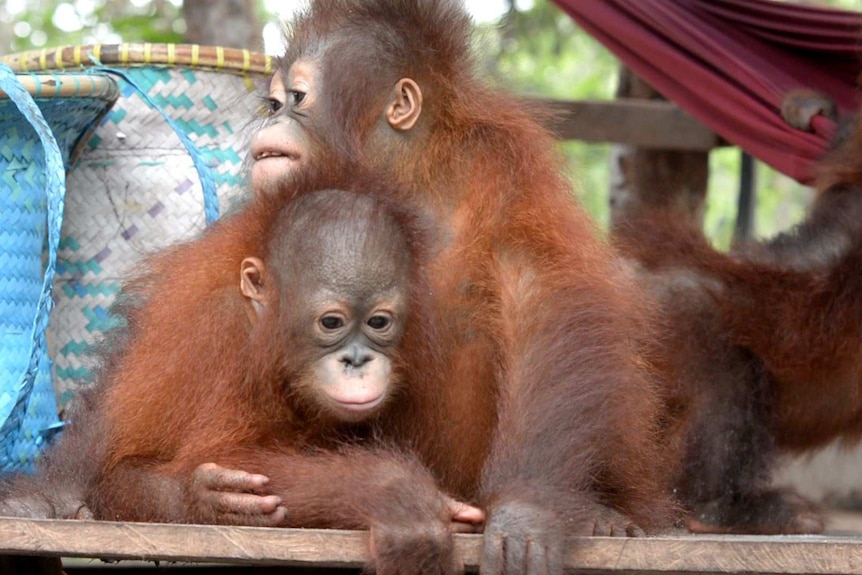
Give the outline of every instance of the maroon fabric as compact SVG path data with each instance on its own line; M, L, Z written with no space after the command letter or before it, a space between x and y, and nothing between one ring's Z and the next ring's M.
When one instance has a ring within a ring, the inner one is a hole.
M796 87L814 88L830 95L845 114L858 109L856 85L862 59L862 14L769 0L552 0L638 75L727 140L784 173L804 182L810 182L812 163L822 155L835 129L831 122L818 117L813 134L792 129L780 118L779 110L785 92Z

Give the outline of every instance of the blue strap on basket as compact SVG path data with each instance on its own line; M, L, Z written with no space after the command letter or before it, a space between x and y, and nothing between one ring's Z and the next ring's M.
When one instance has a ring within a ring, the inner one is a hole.
M121 78L136 90L141 98L152 108L158 112L165 120L178 137L190 155L202 185L206 223L208 227L219 218L219 202L213 177L209 168L197 147L169 115L123 70L104 66L94 55L87 53L96 66L87 70L90 73L105 73L115 75Z
M27 244L34 257L20 257L11 250L0 254L6 260L1 271L8 280L0 284L0 305L7 317L0 320L4 328L0 333L0 367L11 368L14 380L0 382L0 472L17 469L29 458L15 454L21 434L33 434L28 443L38 447L60 426L55 409L50 422L43 417L35 429L28 429L28 407L31 397L39 386L49 386L45 391L53 394L45 335L53 303L52 290L65 196L65 167L60 150L49 126L33 99L18 81L14 72L6 65L0 63L0 86L38 135L45 156L44 187L12 184L0 197L0 217L6 212L7 224L20 214L19 222L25 224L11 229L0 229L0 237L9 241ZM44 201L47 214L47 238L48 256L36 306L28 296L29 280L34 262L41 268L42 231L45 212L39 209ZM22 361L21 352L29 348L29 355Z

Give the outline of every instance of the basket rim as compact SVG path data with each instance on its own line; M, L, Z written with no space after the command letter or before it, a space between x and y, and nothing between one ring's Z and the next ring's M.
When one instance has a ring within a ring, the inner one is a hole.
M34 98L91 98L112 101L116 100L119 94L117 83L111 78L105 75L65 73L58 74L16 73L16 77L23 87ZM0 100L8 100L8 94L0 88Z
M26 51L2 56L1 61L17 72L80 69L96 66L90 55L103 64L126 67L150 66L181 67L225 72L243 75L270 75L273 70L273 59L268 55L251 50L193 44L135 43L99 44L54 47Z

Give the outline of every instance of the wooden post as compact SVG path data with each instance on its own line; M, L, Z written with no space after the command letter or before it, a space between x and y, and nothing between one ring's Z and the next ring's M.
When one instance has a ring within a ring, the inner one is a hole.
M708 152L698 151L649 149L627 145L613 146L611 154L610 183L611 229L616 227L644 208L655 208L667 212L669 217L693 218L698 224L702 223L708 176ZM617 91L617 98L635 98L651 100L664 100L655 90L625 67L621 67L619 87Z
M737 217L734 229L733 240L734 245L752 238L754 231L754 222L756 203L756 172L754 160L748 153L740 150L741 162L739 197L737 203Z

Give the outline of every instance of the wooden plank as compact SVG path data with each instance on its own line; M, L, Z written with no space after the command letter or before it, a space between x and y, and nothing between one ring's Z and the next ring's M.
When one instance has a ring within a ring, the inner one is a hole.
M329 530L272 529L241 527L13 519L0 518L0 554L81 557L215 563L359 568L367 561L367 533ZM826 536L701 536L680 535L636 539L612 538L579 538L572 541L566 564L572 569L606 573L633 571L655 573L760 573L862 574L862 538ZM481 535L459 535L455 537L457 555L469 571L475 571L480 557Z
M29 554L100 558L247 564L290 565L314 565L330 567L360 567L367 558L367 533L327 530L272 529L241 527L84 521L10 519L0 517L0 554Z
M673 103L665 101L619 99L611 101L571 101L544 99L532 99L538 106L550 110L554 116L547 126L560 138L566 140L581 140L591 142L614 142L655 149L706 151L725 143L712 131Z

